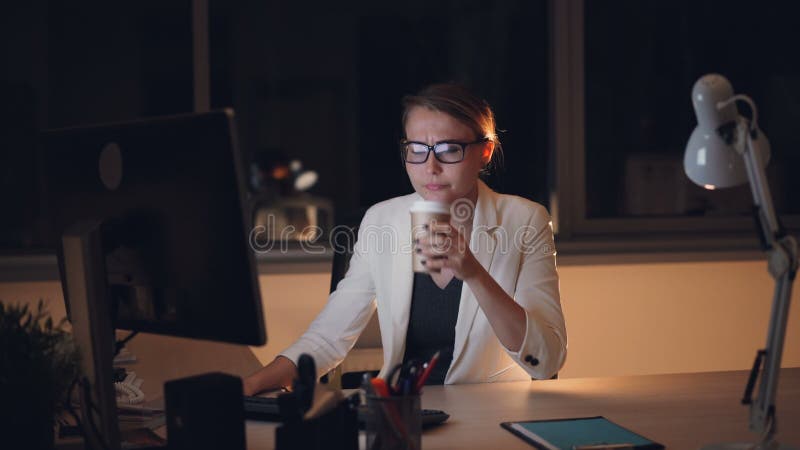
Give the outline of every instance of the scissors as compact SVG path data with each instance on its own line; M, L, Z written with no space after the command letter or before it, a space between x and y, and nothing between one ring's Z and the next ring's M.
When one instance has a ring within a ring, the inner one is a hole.
M417 377L421 374L421 363L415 359L411 359L405 363L396 365L389 373L386 379L389 386L390 390L393 395L406 395L411 394L415 386Z

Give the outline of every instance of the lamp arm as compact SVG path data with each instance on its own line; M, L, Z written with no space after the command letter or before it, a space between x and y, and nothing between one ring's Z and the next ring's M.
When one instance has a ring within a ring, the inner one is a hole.
M763 361L763 372L759 382L758 395L755 402L750 402L750 391L753 387L750 382L742 403L750 403L750 429L762 435L763 442L770 442L775 432L775 401L791 296L791 290L798 266L798 246L794 237L786 235L780 226L773 208L772 199L763 166L757 152L753 151L752 145L753 131L758 129L754 126L749 130L739 127L745 134L743 156L754 201L758 216L758 222L768 256L768 269L775 282L775 287L768 331L766 348L760 351L750 377L756 377L760 365L759 358Z
M727 106L731 103L738 101L743 101L748 104L751 110L752 116L750 130L752 131L757 128L757 117L758 119L757 109L753 100L749 96L742 94L734 95L727 99L719 102L716 105L717 110L721 110Z

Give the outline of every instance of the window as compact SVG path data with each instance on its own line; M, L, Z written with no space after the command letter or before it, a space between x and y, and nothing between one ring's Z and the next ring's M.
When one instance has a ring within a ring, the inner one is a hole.
M800 192L800 180L792 173L800 164L800 137L792 132L800 115L800 62L790 57L800 36L792 15L776 4L755 5L751 2L678 1L672 2L627 0L554 2L554 106L556 151L559 159L559 184L560 229L566 236L660 234L741 233L752 236L751 195L748 186L710 192L693 185L683 173L683 150L696 121L690 99L691 87L700 76L714 71L730 78L736 92L752 96L759 109L759 124L771 142L773 156L767 171L776 208L789 228L800 226L800 199L791 193ZM749 115L746 106L739 109Z
M333 199L337 210L344 212L365 207L394 196L412 192L396 148L402 133L400 123L401 97L434 82L457 81L470 86L494 107L506 156L506 166L487 180L495 189L548 203L549 173L547 103L547 59L548 37L546 1L515 0L499 2L431 2L421 0L406 2L360 2L354 7L342 4L317 2L309 9L304 3L266 2L244 4L211 1L211 106L232 106L237 111L241 146L255 162L299 158L305 167L319 172L319 180L312 193Z
M451 80L468 84L494 106L506 155L506 166L487 180L494 189L523 196L547 204L552 164L548 155L547 72L548 29L546 0L431 2L421 0L386 2L360 1L350 5L333 2L226 2L208 1L208 72L211 108L235 107L242 150L254 163L281 157L297 158L320 175L313 194L330 198L340 212L354 211L390 197L412 192L396 149L400 133L400 98L430 83ZM182 1L166 4L149 0L134 5L98 8L36 1L3 19L0 36L15 44L1 53L14 62L0 84L9 101L1 111L8 136L0 160L4 202L9 219L0 224L0 249L51 250L33 142L39 130L193 111L193 53L192 2Z
M670 244L647 247L651 250L691 247L711 234L755 246L749 187L707 192L693 185L682 172L683 148L695 123L689 95L693 83L706 72L726 74L738 92L750 95L759 107L759 123L772 144L772 161L767 169L775 204L787 228L800 230L800 179L792 174L800 164L800 137L791 131L800 117L800 61L792 56L800 35L789 6L736 1L574 0L429 2L422 0L406 2L306 3L274 2L241 3L209 1L210 106L236 108L241 148L254 164L276 158L298 159L320 175L313 194L330 198L340 212L352 211L411 191L395 147L400 135L400 97L432 82L452 80L470 85L494 106L506 155L505 166L487 180L496 190L529 198L550 207L560 241L661 239ZM3 37L21 44L2 51L9 60L17 60L0 84L10 101L3 110L7 140L2 157L4 196L10 218L0 225L0 249L47 249L49 244L32 140L38 129L192 111L192 42L190 2L166 6L148 0L137 7L95 9L35 2L4 20ZM90 26L71 27L86 18Z

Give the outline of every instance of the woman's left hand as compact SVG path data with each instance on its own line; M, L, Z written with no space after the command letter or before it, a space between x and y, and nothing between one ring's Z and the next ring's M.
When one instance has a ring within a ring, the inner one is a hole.
M439 272L444 268L450 269L459 280L466 280L477 275L482 268L469 247L468 242L464 235L464 228L450 224L437 224L433 223L428 226L427 233L422 234L417 240L414 250L423 257L425 268L430 272Z

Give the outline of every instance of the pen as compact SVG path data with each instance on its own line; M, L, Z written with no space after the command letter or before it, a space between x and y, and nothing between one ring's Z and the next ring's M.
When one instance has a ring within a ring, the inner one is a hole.
M438 350L432 357L430 361L427 364L423 372L417 381L415 388L415 392L420 392L426 381L429 377L433 369L437 362L440 355L440 353Z
M406 378L402 380L401 393L401 395L406 396L410 394L411 393L411 389L412 381L410 378Z
M390 392L393 395L406 395L411 393L410 389L416 386L418 362L413 359L402 364L398 364L392 368L385 379ZM408 390L406 387L408 384Z
M422 368L419 364L415 362L408 370L408 376L405 383L403 387L404 389L403 395L416 394L416 386L419 378L421 374Z

